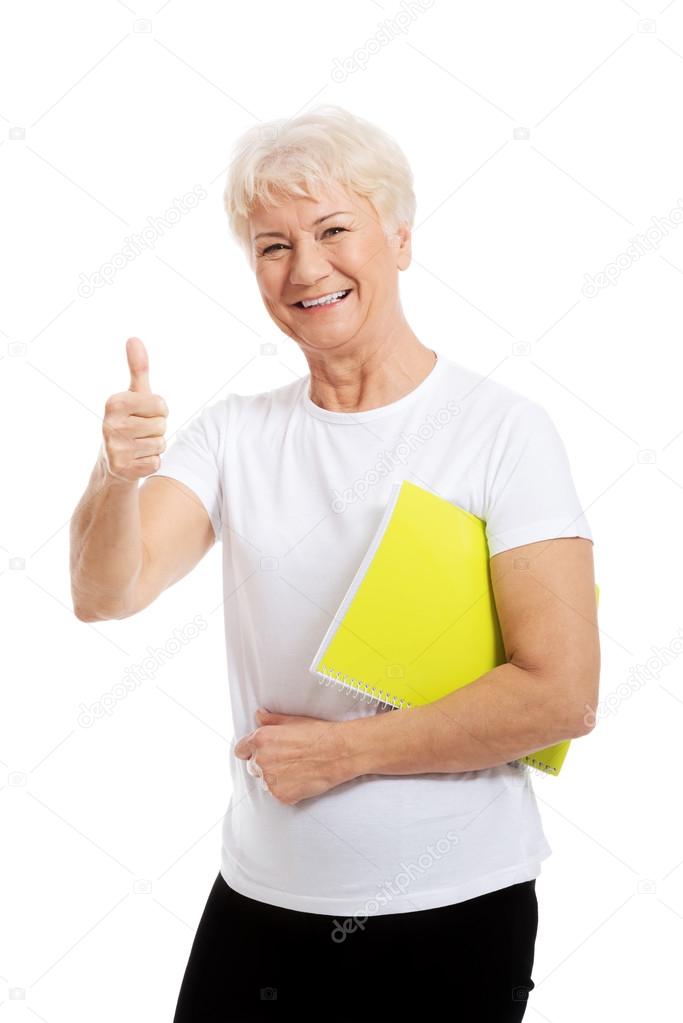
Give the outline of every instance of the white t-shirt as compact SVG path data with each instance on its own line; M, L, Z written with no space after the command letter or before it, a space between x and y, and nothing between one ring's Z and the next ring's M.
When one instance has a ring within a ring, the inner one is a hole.
M339 721L379 713L402 713L321 684L307 670L372 538L395 482L407 478L484 519L491 556L514 546L561 536L593 537L577 496L563 442L542 405L437 353L437 363L419 385L395 402L363 412L334 412L315 405L309 395L310 375L268 392L251 395L231 394L206 407L169 445L156 472L185 482L203 502L223 549L224 606L228 672L235 741L257 727L256 708ZM363 916L420 910L457 903L537 876L551 850L542 829L529 768L508 764L477 771L404 775L364 775L292 806L280 803L246 771L246 761L230 756L233 789L222 831L221 873L230 886L245 896L280 907L322 914Z

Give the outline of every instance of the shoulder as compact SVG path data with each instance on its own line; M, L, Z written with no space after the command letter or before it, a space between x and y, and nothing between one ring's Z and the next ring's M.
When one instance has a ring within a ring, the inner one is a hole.
M297 403L309 377L305 376L297 378L291 382L268 390L249 394L232 393L226 397L227 408L226 415L229 419L232 427L256 425L280 416L286 418Z
M444 362L444 370L442 376L442 388L459 407L460 413L478 422L511 427L551 421L548 412L540 403L518 390L495 379L490 375L480 373L451 359L440 356Z
M306 378L298 378L294 381L270 390L249 394L232 392L205 405L195 417L208 426L225 429L229 422L261 418L277 407L287 408L294 403L304 384Z

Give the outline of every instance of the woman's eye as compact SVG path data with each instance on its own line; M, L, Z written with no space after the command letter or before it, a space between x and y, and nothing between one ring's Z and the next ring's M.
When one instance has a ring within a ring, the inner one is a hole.
M271 245L264 249L261 255L266 255L273 251L278 249L284 247L282 243L275 243ZM346 231L347 229L339 226L335 226L326 229L323 233L324 236L328 231Z

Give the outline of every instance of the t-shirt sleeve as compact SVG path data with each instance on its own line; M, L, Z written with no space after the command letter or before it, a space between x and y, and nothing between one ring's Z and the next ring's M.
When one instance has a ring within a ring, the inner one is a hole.
M223 430L227 411L224 399L207 407L192 420L178 431L166 450L160 454L160 468L151 475L170 477L183 483L193 490L207 511L217 540L221 540L223 494L222 471Z
M551 418L542 406L532 400L526 399L512 407L502 421L496 434L486 474L485 518L490 557L507 549L546 539L578 536L594 540L577 494L565 446Z

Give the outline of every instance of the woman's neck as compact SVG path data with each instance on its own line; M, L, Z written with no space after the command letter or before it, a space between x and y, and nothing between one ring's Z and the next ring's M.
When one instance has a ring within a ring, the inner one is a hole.
M361 412L391 404L416 388L432 370L437 358L436 353L425 346L412 334L413 339L388 349L384 345L370 353L340 354L336 352L307 354L310 372L310 399L318 406L329 411Z

